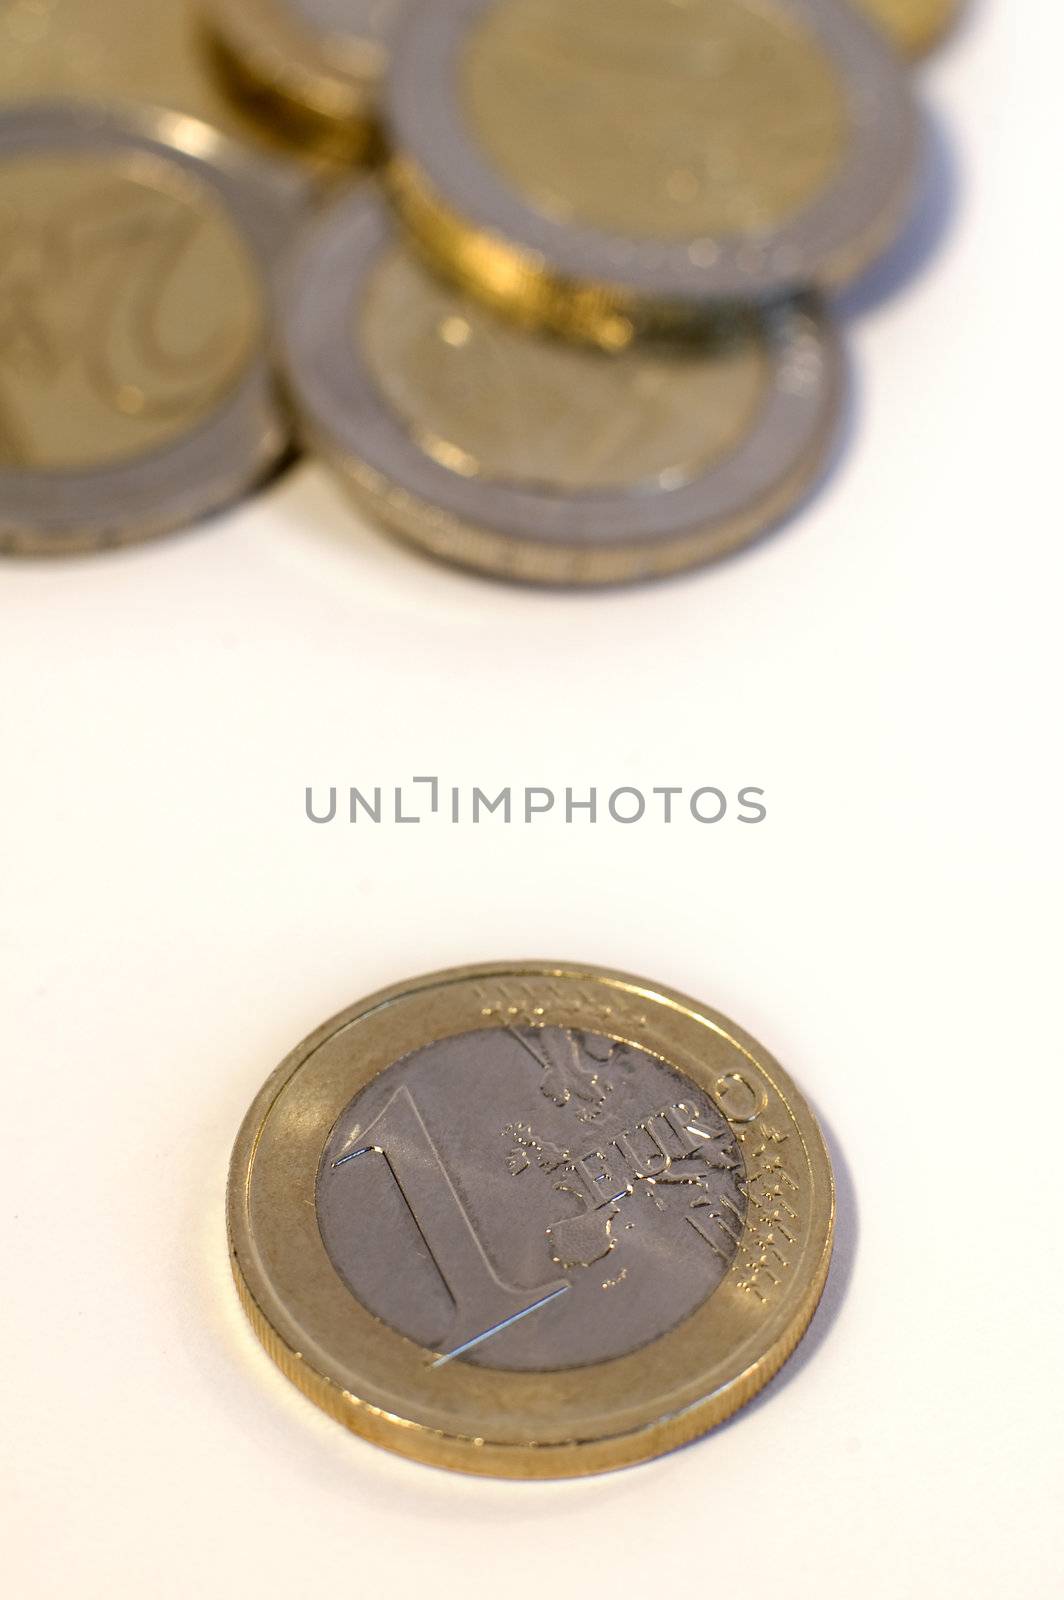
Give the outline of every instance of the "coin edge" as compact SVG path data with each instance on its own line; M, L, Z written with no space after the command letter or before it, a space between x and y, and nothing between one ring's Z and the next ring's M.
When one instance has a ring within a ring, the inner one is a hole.
M321 1044L348 1022L395 1001L450 983L483 977L522 976L576 976L631 986L704 1019L724 1023L740 1043L757 1044L740 1026L691 997L634 975L582 963L515 961L451 968L410 979L371 994L323 1023L290 1052L260 1088L243 1120L232 1151L226 1195L228 1254L237 1294L255 1336L271 1360L304 1396L358 1437L411 1460L476 1476L526 1480L571 1478L602 1473L647 1461L705 1435L740 1411L780 1372L807 1332L824 1292L832 1258L837 1210L837 1189L830 1152L813 1108L783 1068L758 1044L758 1054L778 1069L795 1092L816 1142L817 1175L826 1185L826 1216L823 1201L813 1214L825 1237L806 1289L791 1316L769 1347L729 1383L676 1413L660 1417L637 1429L606 1437L549 1444L504 1444L440 1431L386 1411L351 1393L317 1370L280 1336L258 1299L240 1257L244 1237L249 1258L255 1250L244 1207L256 1146L272 1107L285 1085Z

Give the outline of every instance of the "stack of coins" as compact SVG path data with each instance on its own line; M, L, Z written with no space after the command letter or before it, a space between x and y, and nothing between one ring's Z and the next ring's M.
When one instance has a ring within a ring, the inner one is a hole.
M918 118L902 54L924 50L950 20L951 0L565 0L214 0L200 11L161 0L0 0L0 548L32 552L98 548L176 528L227 504L274 472L297 439L332 465L375 520L435 555L496 575L549 583L608 583L673 572L736 549L790 514L824 474L844 389L839 333L824 295L851 283L892 245L906 221L918 163Z

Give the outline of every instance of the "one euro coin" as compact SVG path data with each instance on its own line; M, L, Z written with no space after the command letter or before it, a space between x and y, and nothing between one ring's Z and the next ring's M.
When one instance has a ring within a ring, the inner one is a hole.
M235 1144L228 1199L231 1264L242 1302L258 1337L283 1372L328 1414L371 1442L436 1466L501 1477L563 1477L608 1470L654 1456L705 1433L751 1399L788 1359L813 1315L827 1277L834 1219L833 1173L814 1115L789 1077L760 1045L718 1012L654 983L574 963L501 963L435 974L370 996L321 1027L286 1059L256 1097Z

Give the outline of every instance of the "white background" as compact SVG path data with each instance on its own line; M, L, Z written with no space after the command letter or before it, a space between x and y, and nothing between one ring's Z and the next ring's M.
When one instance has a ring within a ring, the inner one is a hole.
M209 528L120 555L2 570L2 1309L3 1559L15 1596L423 1595L776 1591L789 1597L1039 1596L1058 1591L1061 1567L1060 950L1060 245L1047 214L1059 212L1060 7L1009 0L980 12L921 75L936 132L931 188L914 242L860 301L849 332L856 380L851 434L827 490L784 532L721 567L655 587L588 596L517 591L429 564L361 525L322 469L308 466ZM830 1127L843 1207L834 1275L808 1343L762 1399L715 1436L659 1462L610 1477L552 1486L469 1480L400 1461L348 1435L289 1387L251 1338L228 1279L222 1212L227 1153L243 1111L273 1064L320 1020L377 986L439 966L524 954L578 958L642 973L705 998L758 1035L801 1082ZM303 817L304 785L385 784L429 772L456 784L761 784L771 811L764 826L314 828Z

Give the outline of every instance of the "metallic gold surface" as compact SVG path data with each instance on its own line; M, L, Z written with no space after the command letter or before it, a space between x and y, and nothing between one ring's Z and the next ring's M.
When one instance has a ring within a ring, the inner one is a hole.
M61 95L161 106L195 116L237 137L259 136L275 152L288 147L283 124L271 131L267 122L248 117L222 88L223 78L212 64L211 52L195 0L0 0L0 103Z
M290 419L279 394L269 346L281 253L307 210L312 186L296 163L278 163L187 113L97 100L32 98L0 103L0 552L35 556L97 551L170 532L229 506L267 478L290 451Z
M911 58L922 57L938 44L957 20L962 0L853 0L859 9L884 30L903 53Z
M571 964L504 963L437 974L378 993L326 1024L296 1049L264 1086L245 1119L234 1150L227 1198L231 1260L238 1291L257 1336L286 1375L325 1411L363 1437L417 1460L486 1476L550 1478L604 1471L657 1455L710 1429L754 1396L784 1363L807 1327L826 1281L834 1222L834 1188L828 1156L812 1114L790 1079L756 1043L723 1017L680 995L631 977ZM721 1285L678 1326L627 1356L576 1368L518 1372L439 1358L373 1316L348 1290L327 1253L317 1224L316 1183L324 1147L343 1108L390 1064L433 1041L479 1029L552 1026L590 1031L643 1049L691 1079L725 1118L741 1148L749 1203L733 1261Z
M31 155L0 163L0 460L10 466L63 469L103 466L146 454L195 429L242 378L263 331L265 308L261 279L234 227L210 192L172 165L133 152L127 156Z
M769 382L768 365L756 318L727 320L711 346L637 345L620 357L589 352L559 340L529 337L439 280L409 251L397 245L377 265L358 306L355 337L383 394L428 455L462 477L575 491L629 487L674 488L716 465L744 436Z
M460 90L473 134L493 165L535 208L554 218L630 236L670 240L725 237L777 226L815 198L836 173L848 140L845 91L827 53L792 18L769 3L752 6L743 0L569 0L505 0L483 16L466 45Z
M771 529L812 489L828 460L845 379L834 325L815 297L797 297L751 313L721 312L697 339L641 340L607 352L538 332L522 334L431 271L404 241L381 194L369 185L341 196L316 218L291 261L281 340L285 377L303 440L333 465L374 520L435 556L510 580L588 585L643 580L721 557Z
M399 152L394 154L385 172L386 183L406 224L423 249L461 286L524 328L550 328L565 336L609 350L621 350L641 334L691 332L694 319L665 302L631 295L611 285L584 282L543 269L539 262L489 230L474 227L449 207L442 195L430 186L418 166Z
M62 94L126 99L171 107L222 125L233 126L231 110L206 67L197 39L191 5L184 0L0 0L0 101Z
M379 136L376 121L376 93L387 64L384 49L370 36L360 40L316 30L294 0L204 0L198 5L204 28L213 43L220 78L237 102L263 122L281 129L295 142L337 161L367 160L377 153ZM366 12L365 0L361 1L354 14Z
M413 0L410 17L394 38L385 98L393 154L387 171L394 201L419 243L451 277L517 319L616 349L639 333L690 331L716 308L849 284L890 246L909 214L920 131L912 90L895 50L844 0L581 0L452 0L448 6Z

